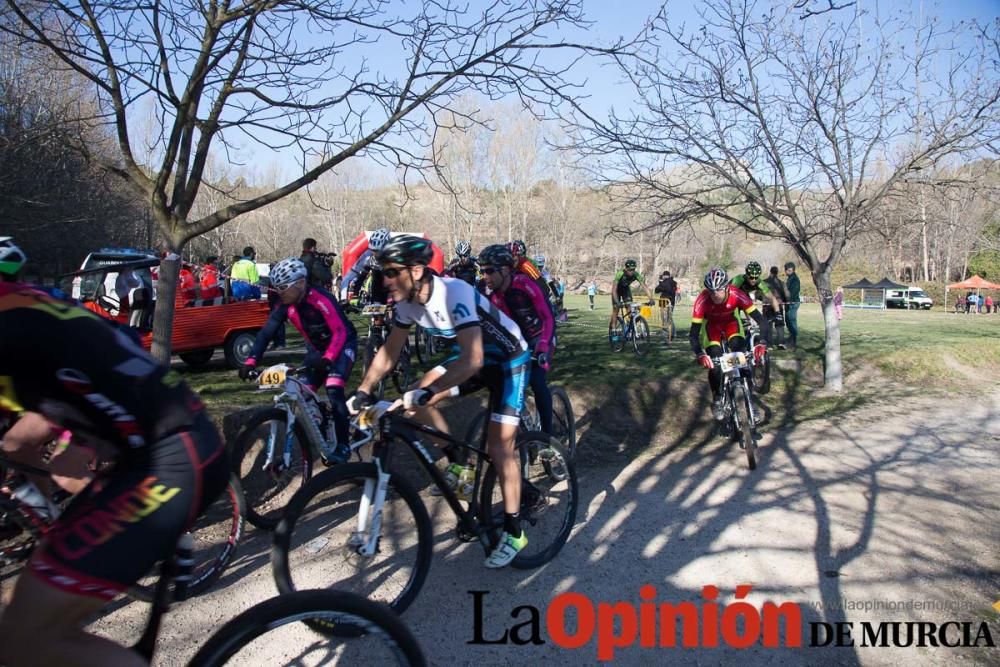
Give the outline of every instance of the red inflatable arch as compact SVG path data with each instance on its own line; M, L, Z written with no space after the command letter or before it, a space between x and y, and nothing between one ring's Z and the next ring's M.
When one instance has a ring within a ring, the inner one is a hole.
M341 255L342 269L342 275L346 275L357 260L368 248L368 238L372 231L363 231L345 247ZM444 256L442 251L437 245L432 243L433 255L430 265L440 276L444 270ZM391 232L392 237L404 234L416 236L423 238L429 238L426 233L398 232Z

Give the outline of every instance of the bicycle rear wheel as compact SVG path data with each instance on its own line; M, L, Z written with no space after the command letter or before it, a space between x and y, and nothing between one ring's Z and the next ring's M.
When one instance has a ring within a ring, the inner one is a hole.
M617 317L614 324L609 325L609 335L608 333L610 348L615 352L621 352L624 348L625 344L624 335L625 328L623 319L621 317Z
M736 422L733 426L738 429L737 433L741 448L745 451L749 469L754 470L757 466L755 453L756 445L753 435L753 428L750 415L750 397L743 384L734 383L731 396L734 403L734 418Z
M424 667L426 661L417 641L402 621L388 607L345 592L324 590L310 590L289 593L255 605L227 623L215 633L195 655L190 664L211 667L219 665L396 665L412 667ZM332 628L342 625L364 629L364 636L337 642L324 637L320 642L307 625L327 625Z
M427 511L417 492L404 478L396 476L390 478L381 517L376 552L369 556L361 554L358 536L359 509L366 498L366 485L372 494L378 480L378 469L374 463L345 463L316 475L291 499L275 532L272 553L272 570L279 592L284 593L299 589L324 587L348 591L387 604L401 614L415 599L429 570L432 552L433 532ZM360 530L366 534L373 529L373 517L370 511L366 523Z
M538 567L555 557L567 540L574 524L579 500L576 473L572 462L562 445L549 435L541 432L527 432L518 435L517 444L522 466L522 482L520 515L523 528L528 537L528 544L510 564L517 569L529 569ZM498 540L503 528L504 508L499 482L494 468L490 466L484 474L480 500L480 521L489 529L493 543ZM527 453L534 448L538 454L532 457Z
M392 379L394 387L401 397L406 391L412 380L411 361L411 350L408 342L404 342L403 348L392 372Z
M632 340L635 353L640 357L645 355L649 351L650 334L648 325L645 319L641 316L635 316L633 323L633 333Z
M199 517L190 531L194 545L191 578L187 588L187 598L198 595L208 590L218 579L233 559L243 534L245 505L242 489L236 475L231 475L229 483L220 495ZM127 594L132 598L148 602L152 600L160 574L158 568L128 588Z
M380 335L375 334L368 337L362 362L362 378L365 375L379 349L383 343L383 341ZM385 378L382 378L373 390L371 395L377 400L381 400L384 396L385 386Z
M575 419L571 402L567 393L562 387L552 386L550 390L553 398L553 420L552 425L553 435L565 448L570 460L576 462L576 442Z
M286 467L283 456L286 450L287 414L284 410L276 408L261 413L249 421L237 437L233 447L233 469L240 480L246 501L246 518L255 527L265 530L273 530L277 524L285 507L293 496L311 478L313 461L308 438L302 425L297 420L292 431L292 442L287 444L289 460ZM269 450L272 446L275 460L265 469Z

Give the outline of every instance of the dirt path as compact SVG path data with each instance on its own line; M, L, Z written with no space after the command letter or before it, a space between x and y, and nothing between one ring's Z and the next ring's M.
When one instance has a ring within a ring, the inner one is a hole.
M740 452L722 440L694 430L681 443L659 442L642 459L581 469L581 504L574 535L555 561L536 571L485 571L481 547L457 542L448 513L424 490L436 531L434 563L422 593L404 616L434 665L589 664L597 662L597 638L572 651L555 645L545 627L545 607L561 592L576 591L595 601L640 603L640 586L653 585L656 603L703 602L702 586L717 585L720 605L733 602L737 584L753 585L745 599L757 608L766 601L800 603L804 646L809 644L809 622L854 622L855 647L766 649L758 643L743 652L732 649L627 648L615 651L615 665L651 665L673 660L695 663L923 665L970 662L998 664L997 648L861 648L861 621L973 621L989 620L993 640L1000 643L1000 624L990 606L1000 598L1000 427L1000 390L983 397L938 398L863 408L847 417L815 421L763 438L758 469L750 473ZM274 594L266 539L258 535L246 543L238 562L217 591L176 608L165 623L160 664L179 664L213 628L247 607ZM511 619L511 610L522 604L540 609L542 645L473 645L474 603L470 590L489 591L483 599L484 637L495 640L506 628L529 619L528 609ZM144 612L142 605L129 604L93 624L97 631L123 640L134 634Z

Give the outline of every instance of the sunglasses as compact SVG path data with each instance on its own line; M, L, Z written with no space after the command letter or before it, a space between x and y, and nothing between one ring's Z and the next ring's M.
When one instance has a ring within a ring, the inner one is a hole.
M491 275L496 272L499 272L501 269L497 267L490 266L486 266L481 268L482 273L486 275Z
M282 293L295 286L298 281L282 285L273 285L272 288L275 292Z
M393 279L398 277L403 270L409 267L399 268L392 267L388 268L382 269L382 275L388 278Z

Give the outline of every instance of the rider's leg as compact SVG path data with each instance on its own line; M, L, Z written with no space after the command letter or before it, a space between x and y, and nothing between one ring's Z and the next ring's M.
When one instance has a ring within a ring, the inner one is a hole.
M51 423L42 415L34 412L24 412L3 436L2 445L2 450L11 460L40 468L46 468L43 458L43 446L55 436ZM46 496L52 492L51 485L47 477L32 475L26 475Z
M535 404L539 414L542 430L551 435L553 432L552 426L553 418L553 402L552 395L547 382L547 372L536 364L533 363L530 378L530 384L535 400Z
M439 410L435 406L447 398L458 394L453 388L435 394L425 406L411 409L406 414L419 422L432 427L450 435L450 431L447 421ZM432 437L425 434L424 437L430 438L446 455L449 462L454 463L464 464L468 456L467 450L459 447L454 447L447 441ZM430 370L416 383L418 387L427 387L446 373L445 365L439 365ZM445 364L452 360L446 360Z

